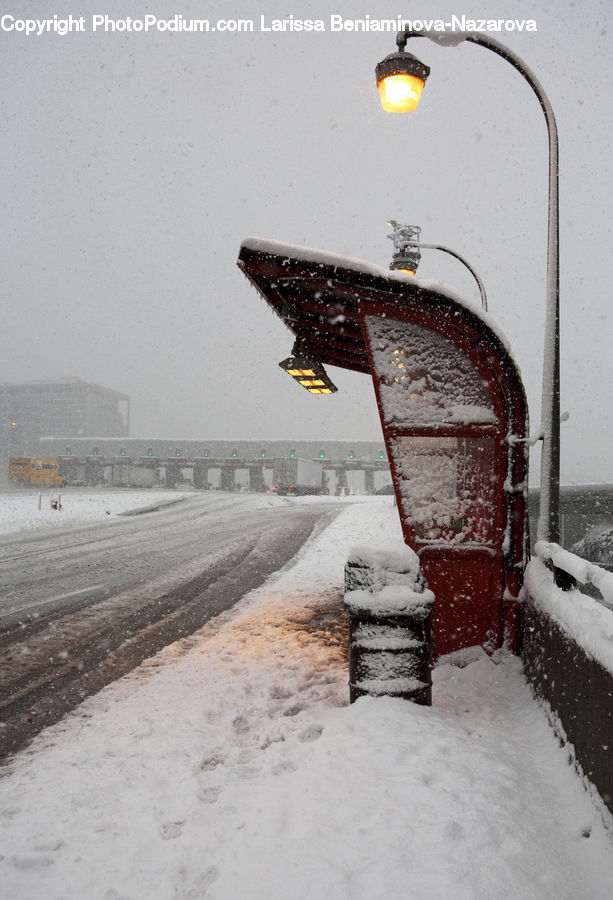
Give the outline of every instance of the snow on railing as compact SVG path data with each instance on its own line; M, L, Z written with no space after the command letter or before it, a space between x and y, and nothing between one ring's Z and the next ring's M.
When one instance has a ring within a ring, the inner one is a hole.
M613 573L570 552L565 550L557 544L540 541L535 546L536 555L546 561L551 561L555 570L560 570L570 576L574 582L584 585L590 584L598 590L607 604L613 607ZM572 581L568 585L557 583L561 588L573 587Z
M613 574L600 567L565 550L555 543L537 542L533 559L529 562L525 572L524 587L534 605L556 621L565 632L594 659L599 661L609 673L613 673ZM579 591L578 585L595 587L601 594L602 602Z

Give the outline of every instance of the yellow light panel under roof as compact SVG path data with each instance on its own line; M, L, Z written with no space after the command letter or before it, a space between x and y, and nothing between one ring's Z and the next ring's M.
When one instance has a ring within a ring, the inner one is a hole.
M304 376L314 377L316 373L310 369L290 369L286 371L292 376L297 377L306 377Z

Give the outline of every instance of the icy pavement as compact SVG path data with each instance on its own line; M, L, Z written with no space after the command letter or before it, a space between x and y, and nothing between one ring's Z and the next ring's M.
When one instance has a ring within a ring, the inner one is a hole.
M349 708L344 634L339 615L345 557L354 542L399 537L396 513L389 498L353 504L307 545L297 560L191 638L170 647L84 704L17 757L0 783L0 896L5 900L271 900L602 900L613 897L613 824L591 800L524 681L517 658L481 656L463 668L444 664L435 671L435 705L428 709L390 698L362 699Z

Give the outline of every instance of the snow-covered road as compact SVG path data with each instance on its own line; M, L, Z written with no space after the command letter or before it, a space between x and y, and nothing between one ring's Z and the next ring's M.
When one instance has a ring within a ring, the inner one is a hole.
M41 734L11 765L0 786L0 889L3 900L283 900L599 900L613 898L612 821L589 796L524 681L519 660L500 653L493 659L478 654L464 668L444 663L435 670L434 707L425 709L401 700L363 698L349 708L341 602L344 560L353 543L399 537L396 513L389 499L351 504L323 533L313 537L294 561L192 637L172 645Z
M125 499L110 491L100 497L97 518L79 518L79 511L96 509L96 495L92 491L90 495L64 494L61 514L44 509L44 517L39 520L35 494L1 496L2 505L20 502L23 526L30 518L24 515L24 500L30 500L34 520L42 523L34 529L23 529L0 537L0 616L34 609L40 604L48 604L56 594L60 597L89 588L110 594L139 585L159 581L168 587L181 582L252 537L263 521L270 521L271 529L284 517L289 504L276 496L212 493L179 495L168 492L153 500L143 492L133 492L133 505L140 499L140 508L129 507L114 515L109 513L116 501Z
M24 745L33 735L96 690L120 676L169 643L196 630L212 616L228 608L293 556L318 522L326 522L341 509L342 503L319 502L307 506L275 497L213 493L187 496L180 502L169 501L170 493L153 505L147 496L145 509L130 509L115 517L108 517L105 509L99 511L102 517L85 526L70 521L70 513L88 508L86 500L73 493L64 498L69 524L63 514L53 513L46 526L0 538L0 718L5 724L0 731L0 757ZM119 498L111 494L106 501L111 507Z

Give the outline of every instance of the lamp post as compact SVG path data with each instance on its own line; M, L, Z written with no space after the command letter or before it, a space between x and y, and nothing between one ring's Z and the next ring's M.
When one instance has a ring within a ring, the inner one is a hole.
M420 249L431 249L444 252L461 262L473 276L478 286L484 311L488 311L487 297L483 283L478 274L463 256L453 250L442 245L430 243L423 243L418 240L421 228L417 226L409 226L399 225L394 219L386 223L394 229L394 233L387 236L394 241L395 249L390 269L406 272L414 276L421 257Z
M15 420L10 420L8 424L8 448L7 450L9 461L11 456L11 450L12 436L17 424Z
M6 452L6 466L4 469L4 474L0 480L7 478L10 467L11 453L11 449L13 433L16 427L16 420L11 419L6 423L4 423L4 427L7 429ZM2 456L5 454L3 449Z
M384 107L388 111L403 112L415 109L430 69L404 50L410 37L426 37L443 46L454 46L465 41L477 44L490 50L509 62L526 80L536 95L545 117L548 132L549 156L548 234L547 245L547 277L542 392L541 430L542 440L539 519L536 538L553 542L559 541L560 419L559 301L559 172L557 127L551 103L539 82L527 65L506 46L485 34L477 33L422 33L407 29L397 35L398 52L386 57L376 68L377 82Z

